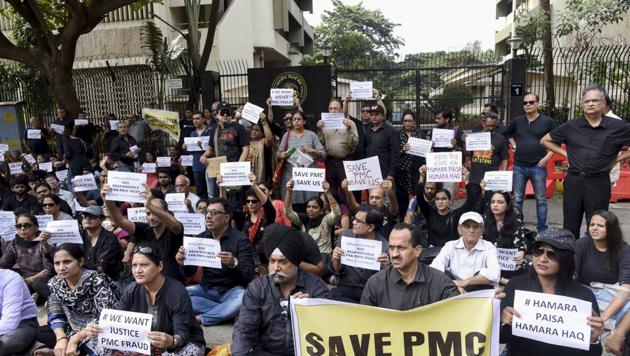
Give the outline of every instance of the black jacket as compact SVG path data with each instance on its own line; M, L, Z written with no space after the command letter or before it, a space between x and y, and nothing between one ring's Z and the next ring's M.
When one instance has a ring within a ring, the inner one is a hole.
M100 233L95 245L92 246L88 233L84 229L82 236L84 242L85 260L85 267L94 270L99 270L114 280L118 280L123 252L116 236L102 227Z

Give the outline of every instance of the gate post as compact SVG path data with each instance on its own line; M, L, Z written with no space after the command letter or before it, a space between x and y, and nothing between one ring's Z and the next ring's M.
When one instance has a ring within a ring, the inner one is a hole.
M516 57L507 60L504 65L505 74L503 96L506 104L505 123L509 123L514 118L522 114L522 101L525 93L526 81L526 77L525 62L523 58L519 56L514 56Z

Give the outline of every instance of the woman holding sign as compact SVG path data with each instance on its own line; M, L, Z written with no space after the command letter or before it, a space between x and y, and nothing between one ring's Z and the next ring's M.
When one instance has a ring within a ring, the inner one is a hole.
M506 297L501 301L501 343L507 343L508 355L521 356L537 355L572 356L588 355L597 356L603 354L599 340L603 327L603 321L600 316L596 298L590 290L573 279L575 268L574 258L575 240L571 232L564 229L551 228L540 233L533 245L533 268L524 275L512 278L505 288ZM575 304L554 302L545 303L548 299L544 295L533 301L525 298L520 306L515 306L515 295L521 291L569 297L589 302L592 307L592 316L584 316L583 324L590 326L591 332L590 340L580 340L580 332L575 331L579 326L571 325L562 318L562 312L578 311ZM590 342L590 349L586 350L565 346L567 343L576 341ZM535 312L531 312L527 315L519 313L519 308L535 308ZM514 335L526 332L535 332L535 337L529 338Z
M423 138L421 134L416 128L416 114L411 110L408 109L403 112L402 117L403 127L399 132L401 148L400 161L400 168L395 179L396 185L396 193L398 201L400 220L402 221L407 210L409 203L410 196L414 194L415 183L418 179L418 170L415 168L425 164L425 158L409 154L407 153L411 147L408 142L410 137L417 138Z

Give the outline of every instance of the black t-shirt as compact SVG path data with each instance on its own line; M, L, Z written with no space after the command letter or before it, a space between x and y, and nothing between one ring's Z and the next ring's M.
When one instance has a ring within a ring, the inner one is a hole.
M623 283L630 283L630 246L624 244L617 252L617 257L616 261L617 271L610 271L606 261L607 253L597 250L592 240L589 236L585 236L577 240L575 248L575 258L577 279L584 284L588 284L592 282L598 282L610 284Z
M546 148L540 144L540 139L553 130L556 126L554 121L550 117L540 114L535 120L530 123L526 116L523 115L516 118L503 130L502 134L507 138L514 137L517 146L515 153L515 164L521 166L531 167L537 164L546 154Z
M183 272L176 261L175 257L179 249L183 244L183 227L181 233L177 234L173 233L170 229L166 228L164 233L160 238L156 238L154 231L147 223L134 222L135 228L135 232L129 240L137 245L143 242L155 243L161 249L164 256L164 275L171 277L179 281L183 281L184 277Z
M250 138L243 126L234 122L233 124L222 128L218 127L215 135L210 138L215 149L215 154L217 157L226 156L228 162L238 162L244 146L249 146L250 142ZM216 136L216 142L213 141Z
M456 141L456 147L435 147L431 150L434 152L451 152L460 150L463 146L463 141L462 137L464 132L462 128L458 126L454 126L450 127L446 127L443 129L451 129L455 130L454 137ZM432 135L432 131L430 131L431 133Z
M485 172L490 171L498 171L501 161L506 160L509 158L508 143L505 137L497 133L491 133L491 149L486 151L473 151L471 156L471 162L472 162L469 180L470 182L479 184L484 177Z

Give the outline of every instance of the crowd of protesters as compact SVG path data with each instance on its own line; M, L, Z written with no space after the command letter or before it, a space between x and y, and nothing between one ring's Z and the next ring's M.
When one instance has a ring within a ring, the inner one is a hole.
M501 301L501 340L508 355L601 355L602 348L621 356L630 330L630 248L624 241L618 218L608 210L612 167L630 157L622 148L630 145L630 125L612 113L610 100L602 87L590 86L583 91L583 116L556 127L554 120L538 112L540 101L535 92L524 95L523 114L502 126L495 104L486 104L473 131L491 133L491 150L465 151L468 131L460 127L452 110L445 108L435 112L435 128L454 130L450 147L434 147L433 152L462 152L462 179L466 193L465 201L457 202L458 184L428 181L426 158L410 154L409 138L432 139L420 126L414 111L404 111L400 131L387 122L388 112L377 89L372 100L363 102L358 119L347 114L352 95L329 101L328 112L344 114L343 128L327 129L321 119L310 129L297 98L294 108L275 118L270 99L257 124L241 118L241 109L220 101L201 112L186 110L180 122L179 141L169 145L170 166L148 172L140 204L109 200L108 172L142 172L159 157L147 144L150 128L139 115L131 114L114 125L99 128L83 112L74 120L61 108L50 126L30 117L20 150L1 151L4 163L0 181L1 208L13 215L14 221L1 220L0 293L0 355L19 355L31 350L36 355L126 355L130 352L105 348L96 342L99 314L106 308L154 314L149 337L154 355L204 355L207 347L201 327L235 321L232 355L292 355L294 349L288 311L289 298L326 298L405 311L479 289L495 289ZM593 315L583 322L592 327L591 348L587 352L512 335L515 290L571 296L592 303ZM205 231L196 237L219 240L221 268L185 266L184 229L164 199L170 193L184 193L186 211L205 215ZM569 168L564 183L563 228L547 228L546 167L554 152L567 157ZM382 241L379 271L342 265L341 237ZM367 191L350 191L342 162L377 156L383 181ZM295 161L288 159L297 149L312 159L305 167L326 168L322 193L297 190L292 177ZM229 162L251 161L250 186L224 187L222 176L210 177L205 167L217 156ZM83 244L51 245L43 220L78 220ZM514 192L486 191L485 172L512 169ZM528 179L533 187L536 204L536 230L525 229L522 209ZM516 248L516 271L501 271L496 248ZM74 193L73 177L94 174L99 189ZM131 208L145 207L147 222L137 222L128 215ZM41 326L37 319L38 306L45 306L48 322ZM200 151L187 146L185 138L199 138ZM514 165L508 168L509 147L514 150ZM10 163L21 163L21 169L10 169ZM588 230L579 231L585 216ZM192 154L191 166L181 159ZM98 144L107 152L94 153Z

